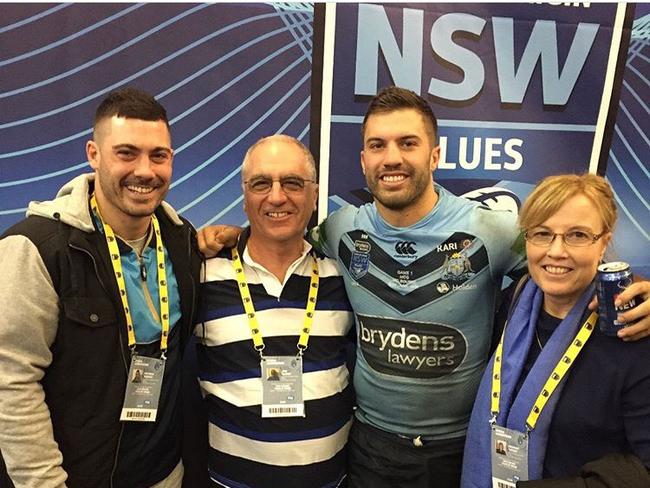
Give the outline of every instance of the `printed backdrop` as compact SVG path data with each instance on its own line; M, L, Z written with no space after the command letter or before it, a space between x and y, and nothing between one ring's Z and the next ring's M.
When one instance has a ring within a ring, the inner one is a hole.
M637 272L646 277L650 277L650 82L650 4L637 4L629 49L627 55L618 111L605 175L615 190L619 216L617 229L612 246L616 256L631 263Z
M176 152L174 182L168 200L197 226L215 222L242 224L247 221L241 204L240 163L246 148L260 137L282 131L310 143L310 121L312 95L320 101L320 73L328 67L311 64L322 38L313 34L314 8L310 3L209 4L75 3L56 4L4 3L0 20L0 232L23 217L28 201L49 199L70 177L88 170L83 146L90 135L94 108L111 89L130 84L152 92L168 108ZM346 202L358 204L368 198L359 168L359 120L372 93L382 85L396 83L414 89L429 99L440 120L444 158L435 178L453 191L513 207L541 176L555 171L588 169L598 131L611 45L616 49L616 4L588 6L428 4L338 5L336 13L329 158L321 158L323 168L329 168L327 212ZM650 223L649 56L650 13L647 3L637 5L621 84L617 118L600 164L617 193L620 220L613 247L615 255L632 263L636 270L650 277Z
M69 3L55 5L33 4L3 4L0 22L0 231L23 217L28 201L52 198L58 188L77 173L88 171L84 148L90 136L94 109L110 90L130 84L154 94L168 110L175 150L174 182L168 200L198 227L216 221L243 224L246 220L241 204L240 165L245 149L261 137L281 131L309 143L309 124L313 7L307 4L76 4Z

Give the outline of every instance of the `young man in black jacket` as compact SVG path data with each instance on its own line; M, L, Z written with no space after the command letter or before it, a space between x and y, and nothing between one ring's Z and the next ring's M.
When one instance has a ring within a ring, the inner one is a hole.
M95 173L78 176L63 187L53 201L30 204L26 219L9 229L0 240L0 310L0 449L14 486L87 488L98 487L180 487L182 480L181 443L182 431L180 387L182 351L194 319L200 257L195 248L194 228L163 201L171 182L173 153L166 111L152 96L133 88L111 93L96 110L93 138L86 145L88 160ZM141 383L129 382L137 368L143 373Z

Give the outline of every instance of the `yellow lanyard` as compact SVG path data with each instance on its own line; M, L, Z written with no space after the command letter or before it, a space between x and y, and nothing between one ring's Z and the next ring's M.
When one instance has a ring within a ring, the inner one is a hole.
M528 431L533 430L540 415L544 407L562 379L566 374L592 333L596 323L598 316L597 312L592 312L581 328L578 333L554 368L552 373L546 381L533 406L526 420L526 427ZM492 421L495 422L499 412L499 404L501 389L501 374L503 343L506 330L505 328L496 351L493 367L491 399L491 405Z
M236 247L233 247L231 253L233 261L233 266L244 309L246 313L254 345L254 349L261 354L265 346L250 293L248 285L246 281L243 266ZM313 321L314 313L316 306L319 282L318 265L316 258L312 255L312 272L307 303L303 325L297 345L298 349L298 355L302 355L307 348L311 328Z
M90 201L92 209L102 223L114 273L117 283L127 323L128 339L128 344L131 349L135 347L136 341L133 324L128 302L120 255L116 237L110 225L103 220L98 208L95 195L93 194ZM162 356L164 359L168 344L168 336L170 324L169 319L168 289L167 284L164 250L159 224L155 215L151 215L151 219L156 239L156 253L158 276L159 297L161 326L161 346Z

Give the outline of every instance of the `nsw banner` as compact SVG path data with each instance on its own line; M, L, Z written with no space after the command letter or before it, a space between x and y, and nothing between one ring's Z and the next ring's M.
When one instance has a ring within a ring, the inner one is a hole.
M617 63L622 45L626 8L618 4L577 4L577 6L525 4L338 4L327 7L324 38L323 97L321 119L326 121L321 128L321 166L329 164L328 212L346 203L358 204L369 198L359 164L360 127L369 99L382 87L393 84L411 89L429 101L439 121L440 164L433 178L457 194L472 192L474 198L490 200L490 193L507 191L511 199L499 199L505 206L517 205L539 179L550 173L596 171L601 158L603 143L611 129L607 115L616 99Z

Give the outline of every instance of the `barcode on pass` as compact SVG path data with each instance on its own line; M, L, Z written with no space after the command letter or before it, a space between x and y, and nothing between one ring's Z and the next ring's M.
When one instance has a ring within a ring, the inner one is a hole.
M298 411L296 407L270 407L269 409L269 413L273 414L292 413L297 413L297 410Z
M156 419L156 409L144 409L124 408L121 413L120 419L121 421L144 422L154 422Z
M497 481L497 488L515 488L516 485L509 483Z
M126 417L129 418L138 418L147 419L151 418L152 413L150 412L138 411L130 411L126 412Z

